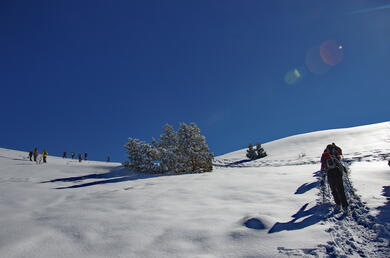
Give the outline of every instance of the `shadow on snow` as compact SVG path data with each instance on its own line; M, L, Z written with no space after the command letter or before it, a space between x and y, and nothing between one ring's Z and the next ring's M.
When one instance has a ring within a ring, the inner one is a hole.
M225 164L213 164L213 166L220 167L229 167L238 165L253 161L255 160L245 159L244 160L240 160L233 162Z
M72 186L60 187L54 189L66 189L86 187L91 186L103 184L114 183L129 181L158 177L165 176L174 176L178 174L153 174L139 173L131 171L126 168L119 166L121 167L117 167L106 173L98 173L90 174L82 176L61 178L40 182L43 183L70 182L77 182L89 179L106 179L102 180L85 183L73 185Z
M293 219L287 222L276 222L268 232L269 233L273 233L280 232L285 230L289 231L302 229L315 224L326 219L326 216L329 212L332 206L330 203L317 203L317 205L307 210L309 203L305 203L295 214L291 215ZM320 184L319 180L311 183L305 183L296 190L295 194L303 194L312 189L317 187L318 188ZM318 179L322 176L320 171L313 172L313 177ZM305 218L302 220L300 219Z
M21 157L19 158L13 158L1 155L0 154L0 158L11 159L9 160L24 161L29 161L31 162L28 157L19 156Z
M295 193L296 194L303 194L312 189L318 186L319 184L319 182L317 181L310 183L305 183L298 188Z
M329 204L319 204L307 210L306 209L309 203L305 203L298 211L298 212L292 215L293 219L289 221L284 223L280 222L275 223L272 228L267 233L274 233L286 230L289 231L294 230L298 230L315 224L325 219L324 215L328 213L330 209L331 205ZM298 222L297 221L303 217L308 217Z
M379 223L384 225L385 227L389 227L385 225L389 225L390 227L390 186L383 186L383 191L382 189L383 195L384 196L385 196L387 200L385 204L382 206L378 207L379 213L377 216L377 219ZM390 237L389 231L385 230L387 232L381 232L385 238L389 239Z

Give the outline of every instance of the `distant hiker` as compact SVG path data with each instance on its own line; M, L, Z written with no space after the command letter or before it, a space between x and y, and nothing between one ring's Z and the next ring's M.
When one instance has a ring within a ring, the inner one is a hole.
M390 167L390 161L389 159L388 164Z
M36 160L36 164L41 164L42 162L42 155L40 154L38 154Z
M67 152L63 152L63 158L66 158L67 156Z
M74 159L75 155L75 153L73 151L71 154L71 159Z
M88 154L86 153L84 153L84 160L87 160Z
M38 154L38 150L39 149L35 148L33 153L34 161L37 162L37 158L39 153Z
M107 157L107 162L110 162L110 156ZM390 164L390 161L389 162Z
M33 153L33 151L30 151L29 154L29 160L32 161Z
M343 171L344 169L337 156L338 152L332 144L329 144L326 149L321 158L321 168L327 176L329 186L335 202L337 206L342 206L345 211L348 207L348 203L346 198L345 193L343 182Z
M44 149L42 153L43 161L43 163L46 163L47 161L48 152Z
M80 153L79 152L78 157L79 162L83 161L82 160L82 154Z

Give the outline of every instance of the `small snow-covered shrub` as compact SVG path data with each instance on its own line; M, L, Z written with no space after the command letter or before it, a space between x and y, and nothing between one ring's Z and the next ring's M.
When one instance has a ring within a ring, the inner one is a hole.
M256 143L256 149L253 148L255 147L251 144L249 144L246 155L250 160L254 160L262 158L267 156L267 154L264 149L261 145L260 143Z
M255 160L257 156L256 150L255 150L253 145L251 144L249 144L247 151L246 157L250 159L251 160Z
M256 145L256 149L257 157L255 158L259 159L267 156L267 154L264 149L261 145L262 144L258 143Z

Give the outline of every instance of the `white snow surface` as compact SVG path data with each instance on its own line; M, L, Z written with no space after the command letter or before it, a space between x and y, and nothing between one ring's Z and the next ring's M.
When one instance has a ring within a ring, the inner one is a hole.
M389 257L390 169L385 158L390 157L390 122L344 129L329 130L293 136L263 144L268 156L263 159L247 162L244 149L215 158L214 171L210 173L177 175L149 175L130 172L117 163L86 161L81 162L49 156L48 163L39 165L27 160L27 152L0 149L0 257L285 257L289 256L322 257ZM319 159L326 145L334 142L343 149L345 161L349 164L349 179L352 185L346 187L352 210L347 214L333 213L333 200L325 190L323 198L318 178L320 166Z

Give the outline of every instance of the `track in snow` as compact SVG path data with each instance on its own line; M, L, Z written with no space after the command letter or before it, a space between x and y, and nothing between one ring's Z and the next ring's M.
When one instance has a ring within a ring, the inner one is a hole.
M302 165L319 164L321 157L319 156L312 157L308 157L304 154L299 154L296 159L286 159L274 160L269 158L254 160L242 159L244 160L237 160L221 158L215 158L213 165L217 167L266 167L295 166ZM346 163L350 165L354 162L358 162L365 161L369 162L376 161L381 161L386 160L386 158L390 157L390 149L382 150L373 150L362 152L345 153L343 156Z
M326 230L330 235L331 240L326 244L320 245L316 248L312 249L295 249L279 248L280 253L290 256L302 256L350 257L376 257L380 258L385 257L390 257L390 251L389 240L390 236L384 225L378 224L375 218L369 214L369 209L356 193L347 173L344 176L344 185L350 207L349 213L335 212L333 208L327 209L327 207L333 207L335 205L329 206L333 201L327 183L323 184L319 183L318 186L319 191L317 201L318 204L324 207L318 211L326 213L319 214L324 217L324 221L330 227ZM322 178L319 171L314 174L321 183Z
M375 217L369 214L369 209L356 193L356 191L351 182L349 176L350 171L348 166L354 162L370 161L382 161L390 156L390 150L372 150L372 151L348 153L344 155L344 164L347 169L347 173L343 176L345 189L349 203L350 209L348 213L336 213L333 209L333 198L330 193L327 183L321 185L321 177L319 171L314 174L320 182L317 185L319 192L317 200L319 207L317 210L318 214L329 227L327 231L330 235L331 241L312 249L291 249L280 247L278 249L280 253L290 256L350 257L390 257L390 235L388 225L383 225L377 222ZM221 167L265 167L269 166L276 167L315 164L319 164L320 157L306 157L303 155L297 159L281 160L273 160L269 159L252 161L248 160L240 160L220 159L214 160L214 166Z

